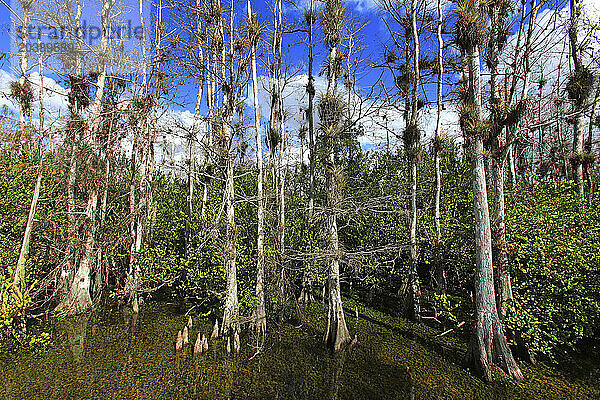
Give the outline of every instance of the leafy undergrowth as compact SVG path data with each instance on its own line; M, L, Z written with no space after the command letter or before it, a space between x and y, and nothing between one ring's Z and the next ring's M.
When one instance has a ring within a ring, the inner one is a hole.
M38 398L43 399L210 399L233 398L272 399L401 399L409 398L424 399L597 399L599 392L583 380L570 378L543 364L533 366L521 365L527 380L517 385L496 370L494 383L484 384L461 365L461 356L466 345L450 333L439 339L437 330L393 317L358 303L353 299L345 299L346 318L351 334L358 336L358 346L333 355L321 344L327 307L319 303L301 308L303 322L296 326L291 324L271 325L264 346L258 353L254 338L245 334L242 338L242 350L239 356L227 356L223 339L210 341L209 353L193 358L189 344L183 353L174 353L174 340L187 318L177 306L158 303L146 305L138 318L126 311L104 309L93 314L54 322L51 327L53 342L46 350L0 356L3 372L0 376L0 397L8 399ZM192 343L198 333L209 335L212 329L211 321L197 319L190 335ZM358 308L359 318L354 317Z

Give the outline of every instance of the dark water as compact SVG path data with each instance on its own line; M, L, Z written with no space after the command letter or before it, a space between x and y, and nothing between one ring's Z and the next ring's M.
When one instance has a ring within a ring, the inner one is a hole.
M347 317L350 330L358 334L359 344L351 350L332 355L323 347L321 335L325 310L321 304L304 310L309 321L299 327L291 325L270 326L269 333L260 351L253 337L242 335L242 349L239 355L227 355L223 340L210 341L208 353L193 358L191 343L180 353L175 353L174 340L188 319L183 310L168 304L146 304L138 317L127 310L103 309L92 314L51 322L52 343L44 350L13 355L3 355L0 361L3 370L0 376L0 398L11 399L380 399L472 399L599 398L593 386L588 381L569 378L547 366L525 367L526 383L516 385L504 378L499 371L496 383L485 385L453 360L452 354L461 344L449 337L445 342L433 342L433 334L425 330L410 331L410 325L362 307L358 321L350 311ZM196 318L189 338L192 344L198 333L209 336L213 322Z

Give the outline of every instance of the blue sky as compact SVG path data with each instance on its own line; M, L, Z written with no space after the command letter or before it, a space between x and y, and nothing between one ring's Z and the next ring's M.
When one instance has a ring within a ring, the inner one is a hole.
M369 23L361 31L363 51L361 55L361 76L356 86L368 90L380 74L380 70L372 66L380 62L383 54L383 44L390 42L389 34L375 6L374 0L360 0L347 3L348 13ZM286 104L292 113L297 113L298 105L306 104L302 74L306 74L307 45L302 42L306 35L298 32L284 36L284 60L300 76L291 84L288 92L289 100ZM191 80L184 80L177 93L177 102L168 106L173 110L189 120L195 104L197 83ZM6 7L0 4L0 23L4 28L0 33L0 51L6 53L10 51L10 42L6 29L10 23L10 15ZM315 31L315 73L317 73L326 61L327 53L322 44L320 28L317 23ZM253 8L261 14L263 19L271 26L271 11L273 2L253 1ZM421 38L421 53L428 55L431 60L437 54L437 43L434 36L430 35L428 40ZM289 25L301 19L303 7L294 7L286 5L286 18ZM562 0L552 0L544 5L540 14L550 14L551 9L562 8L567 3ZM0 63L0 71L5 78L9 76L16 77L15 71L10 68L6 57ZM236 18L246 18L246 1L236 1ZM428 84L426 88L426 95L429 101L435 101L435 84ZM391 118L395 129L400 131L402 123L400 114ZM55 91L60 92L60 85L65 86L61 79L47 71L45 75L58 81ZM425 130L431 130L431 118L424 116ZM317 89L322 89L325 77L317 78ZM448 115L447 120L448 125L457 123L453 115ZM260 103L266 107L268 101L263 92ZM445 9L446 16L448 16L451 5L447 3ZM451 40L450 34L443 37L447 43ZM262 116L268 115L267 109L261 109ZM136 14L137 1L131 6ZM259 65L259 77L265 73ZM169 16L166 10L163 15L168 22ZM519 26L514 23L512 34ZM587 0L587 3L593 3L598 0ZM518 9L513 16L518 18ZM389 75L386 73L386 79L389 84ZM455 81L456 75L448 78ZM539 65L533 68L545 68ZM307 0L301 0L307 5ZM435 1L430 5L435 7ZM57 97L56 104L60 103ZM445 93L449 90L447 85ZM250 107L251 103L245 102Z
M359 86L370 86L379 75L379 70L372 68L368 64L377 63L383 53L382 44L389 42L389 33L382 22L376 6L375 0L354 0L346 3L349 14L369 22L362 31L363 58L366 62L361 79L358 83ZM305 63L307 51L306 45L300 42L302 34L288 34L284 39L286 44L286 62L305 71ZM7 28L10 24L10 13L5 6L0 5L0 24L3 28L0 34L0 51L7 54L10 50L10 43ZM300 6L286 5L286 18L290 24L302 19L301 11L308 7L308 0L300 0ZM316 30L315 64L316 70L325 63L327 53L321 43L320 29L317 23ZM253 8L262 15L263 19L269 22L273 5L273 1L265 1L259 0L252 3ZM422 54L429 54L430 58L434 57L437 50L437 43L433 40L422 40L421 47ZM237 16L246 16L246 1L236 1ZM11 8L18 10L17 0L12 0ZM4 59L0 67L6 70L10 68ZM193 88L185 85L182 89L183 94ZM544 8L555 6L556 0L548 3ZM92 1L85 3L87 8L94 8ZM184 104L189 104L185 95L183 99ZM446 43L450 39L449 35L445 35ZM132 2L132 7L136 6L138 2ZM168 21L168 10L164 16ZM447 5L445 10L447 15L449 10ZM322 3L315 2L316 7ZM435 7L435 2L430 5ZM430 92L428 97L432 97Z

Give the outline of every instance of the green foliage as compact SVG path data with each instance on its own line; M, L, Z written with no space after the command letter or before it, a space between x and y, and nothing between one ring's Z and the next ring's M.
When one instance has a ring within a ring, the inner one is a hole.
M26 316L25 311L31 304L30 292L33 286L27 287L24 291L17 285L13 285L11 277L2 277L2 281L0 281L1 304L0 307L0 337L17 337L21 336L25 321Z
M456 323L458 320L457 314L458 304L463 300L456 297L450 296L446 293L437 293L433 292L431 296L430 300L433 304L435 308L435 316L438 320L449 321Z
M508 254L513 277L514 305L505 322L510 332L519 333L533 350L550 356L566 348L574 348L581 339L598 338L600 241L600 201L596 195L589 207L583 209L571 186L546 183L520 186L507 193L507 216ZM404 150L392 153L358 151L338 145L336 155L336 175L345 177L337 212L340 244L344 251L340 264L344 294L352 287L366 292L373 304L400 291L408 270L406 215L408 167ZM226 232L222 220L223 189L218 168L209 167L205 172L218 178L197 181L191 216L187 214L187 181L176 175L157 175L153 183L153 201L157 213L138 258L141 269L141 290L146 297L188 300L197 305L196 310L214 318L220 313L226 286L223 259ZM434 163L429 151L422 147L418 150L418 271L422 282L425 313L433 312L442 323L451 324L471 318L473 307L471 298L474 264L473 215L471 160L461 154L459 145L446 138L437 143L441 150L442 196L442 236L437 243L432 210ZM15 266L35 182L37 159L26 154L0 157L0 200L0 275L3 291L2 323L11 329L3 329L3 335L18 335L22 318L30 318L36 300L30 289L59 265L67 242L65 215L55 210L66 210L65 164L57 162L66 149L59 148L56 154L48 153L29 258L25 266L24 294L11 294L10 279ZM286 193L285 256L279 255L277 203L273 196L268 197L265 221L265 284L268 316L276 316L289 305L291 296L280 293L298 291L301 283L308 280L317 291L324 285L329 261L323 252L327 244L324 216L320 207L325 201L323 160L317 157L316 214L309 220L306 204L309 182L306 167L287 170ZM115 163L109 191L109 213L96 241L106 255L106 268L112 297L123 298L129 260L129 187L131 179L128 162ZM256 258L256 202L239 200L256 196L256 174L240 168L236 172L236 197L237 275L241 315L250 315L255 300ZM440 261L447 276L447 290L444 294L428 292L432 266ZM93 170L102 169L99 161L86 156L83 148L79 167ZM268 168L265 193L273 193L273 179ZM207 184L208 202L202 205L202 191ZM85 205L85 195L76 194L77 205ZM185 244L188 230L192 233L190 243ZM79 190L89 183L78 181Z
M541 183L528 187L520 187L512 192L507 214L507 230L509 254L513 276L514 307L507 321L508 327L521 333L533 350L552 356L557 351L567 348L573 348L581 339L596 337L600 311L600 212L597 195L591 208L583 209L572 183L559 184Z
M23 151L17 154L0 151L0 197L0 296L1 300L0 321L0 337L9 337L17 340L23 345L33 344L35 348L41 339L35 334L22 334L27 321L38 317L34 313L39 313L40 298L35 296L39 289L38 282L49 276L50 272L55 270L58 260L62 260L62 229L66 223L64 215L57 217L54 211L64 207L63 198L58 188L64 175L63 164L57 162L57 154L45 154L43 176L29 248L29 255L24 264L19 286L13 286L12 281L20 250L36 181L38 162L36 156ZM55 238L56 242L51 245L49 238Z

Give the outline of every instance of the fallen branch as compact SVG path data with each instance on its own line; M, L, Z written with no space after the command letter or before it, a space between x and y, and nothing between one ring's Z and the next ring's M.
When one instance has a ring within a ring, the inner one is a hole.
M440 337L445 335L459 328L465 324L465 323L466 322L462 321L454 328L449 329L437 335L436 336L436 337Z

